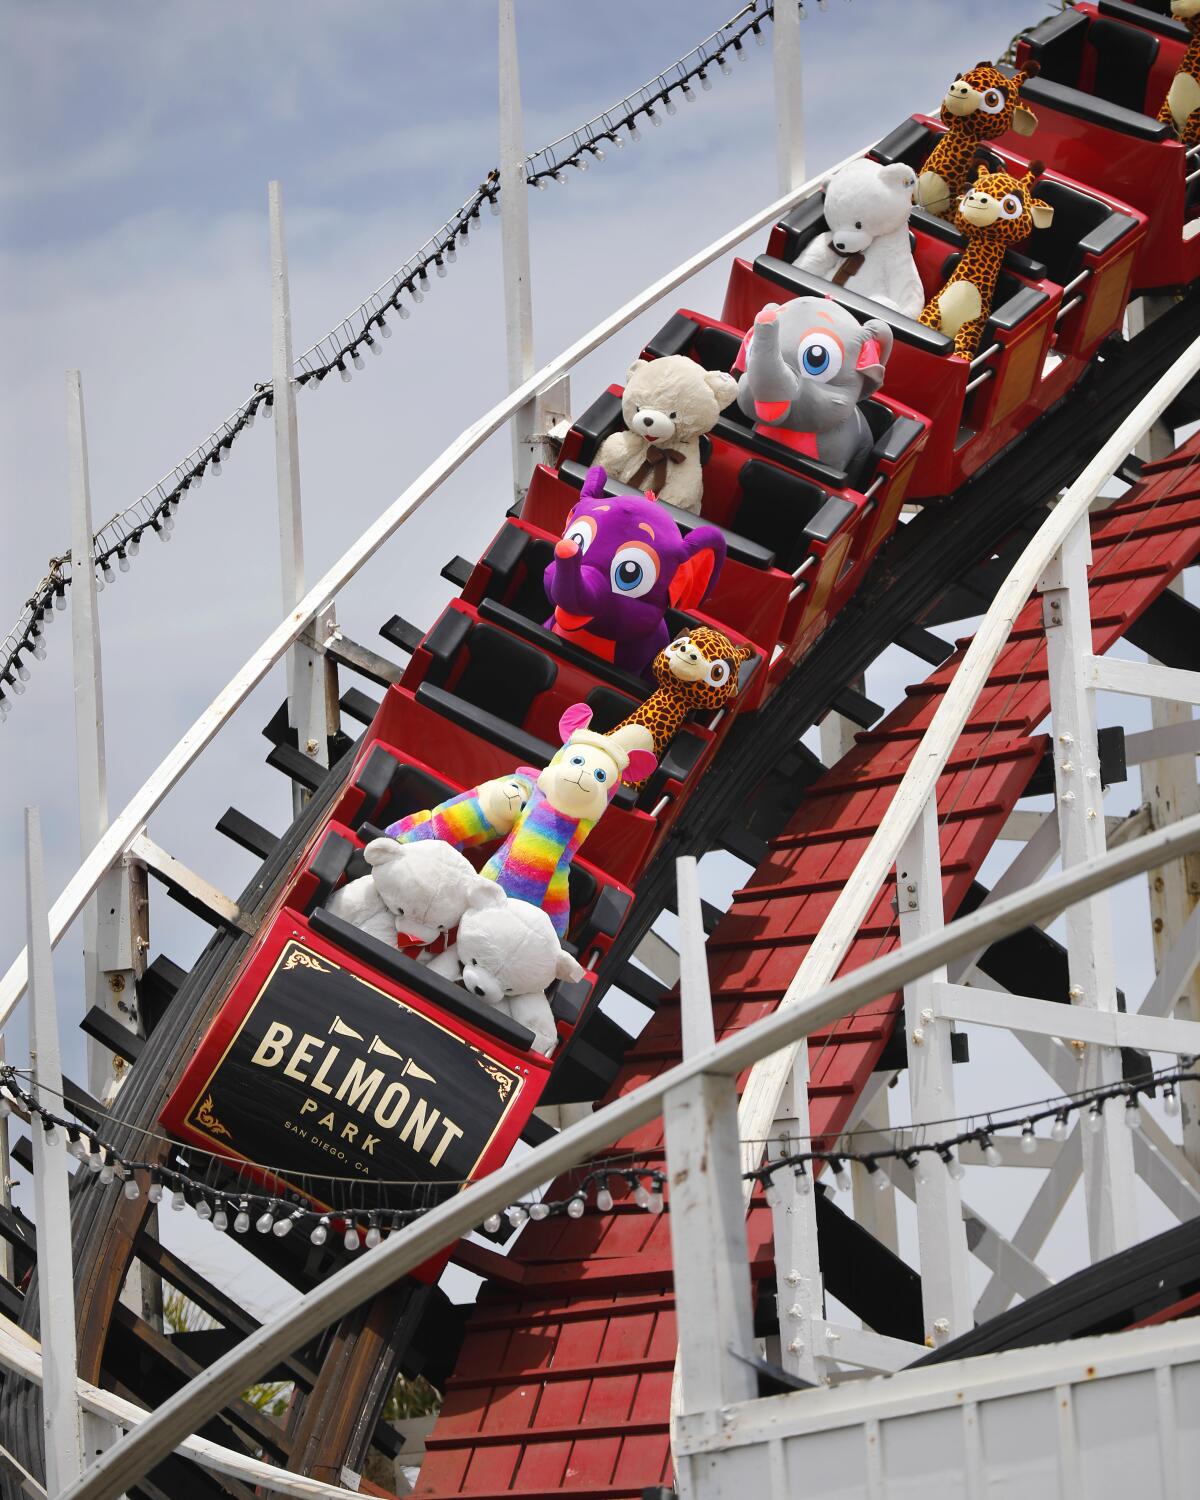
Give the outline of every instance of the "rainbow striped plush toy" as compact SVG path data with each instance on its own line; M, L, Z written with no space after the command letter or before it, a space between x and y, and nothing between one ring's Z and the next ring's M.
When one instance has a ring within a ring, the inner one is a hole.
M389 825L384 832L401 843L439 839L458 849L478 847L506 838L528 801L538 772L532 768L520 768L512 776L494 779L448 799L432 809L417 811Z

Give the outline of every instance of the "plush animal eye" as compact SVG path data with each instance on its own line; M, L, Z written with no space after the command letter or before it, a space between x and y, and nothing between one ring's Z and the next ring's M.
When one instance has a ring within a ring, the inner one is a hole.
M798 351L799 366L802 374L820 382L827 382L836 377L841 370L843 361L841 348L836 339L826 333L814 330L801 340Z
M621 547L613 558L610 569L610 579L613 592L630 597L642 597L654 587L658 579L658 559L651 549L640 544L632 543Z
M604 783L608 780L607 772L602 768L595 768L593 773L596 780L600 783Z
M724 686L730 676L730 666L724 659L719 659L710 663L705 677L710 686L719 687Z
M677 412L671 411L668 415L671 421L677 420Z
M1010 219L1015 219L1020 217L1024 210L1024 206L1019 196L1009 193L1000 202L1000 212L1003 217Z
M980 106L987 114L998 114L1004 109L1006 102L1005 94L999 89L990 89L981 94Z
M862 225L861 221L856 221L854 226L856 230L861 230L863 226Z
M574 542L578 547L581 553L586 553L596 535L596 523L590 516L582 515L569 520L563 535L565 540Z
M585 764L585 757L581 754L576 754L570 758L570 764L577 766L581 766Z
M690 648L692 644L690 636L684 635L672 642L669 649L682 653Z
M396 914L400 916L405 916L405 911L403 907L397 906L395 909Z

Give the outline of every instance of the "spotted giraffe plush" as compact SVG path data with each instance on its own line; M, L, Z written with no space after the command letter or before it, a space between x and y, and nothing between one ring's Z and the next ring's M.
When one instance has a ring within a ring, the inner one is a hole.
M612 731L626 745L651 750L660 760L673 737L692 711L717 711L736 696L738 689L738 667L752 655L750 646L734 645L724 634L709 627L699 627L669 643L655 658L651 668L659 685L654 694Z
M1034 228L1048 228L1053 219L1053 207L1033 197L1034 184L1044 169L1041 162L1033 162L1024 178L989 171L985 164L979 164L976 181L962 199L952 222L967 236L967 245L959 263L943 287L926 305L918 321L955 339L955 355L969 361L976 354L991 307L1006 247L1024 240Z
M1031 135L1036 128L1036 116L1020 100L1020 85L1040 71L1039 63L1032 61L1010 78L989 62L981 62L965 74L958 74L944 98L940 113L947 130L930 154L920 172L917 185L917 204L940 217L951 218L955 207L970 184L972 167L981 142L997 139L1011 129L1022 135Z
M1172 0L1171 13L1177 19L1186 21L1190 34L1190 39L1169 90L1157 115L1158 121L1171 125L1186 148L1200 143L1200 0Z

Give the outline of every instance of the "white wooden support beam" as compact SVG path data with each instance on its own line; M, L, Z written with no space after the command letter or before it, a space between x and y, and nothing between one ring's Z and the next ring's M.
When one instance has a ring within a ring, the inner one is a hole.
M737 1120L737 1094L735 1077L701 1074L665 1094L663 1114L670 1195L669 1206L679 1344L678 1366L682 1411L711 1411L754 1397L758 1385L753 1370L738 1354L749 1355L753 1346L753 1320ZM681 967L680 1000L684 1058L712 1048L714 1034L696 864L690 857L677 860Z
M680 964L679 955L671 945L655 931L649 930L639 944L634 955L658 980L669 988L678 983L680 976Z
M772 41L777 173L780 193L789 192L805 180L805 161L800 24L800 6L791 0L775 5Z
M969 1331L973 1325L968 1260L959 1183L940 1159L932 1154L923 1156L921 1178L915 1183L924 1323L927 1338L935 1347ZM933 998L946 970L936 969L904 986L905 1023L911 1117L918 1121L955 1117L950 1021L938 1017ZM895 866L901 944L914 943L944 927L940 846L935 795L931 794L902 846Z
M1125 736L1125 757L1127 765L1140 765L1172 759L1176 757L1200 755L1200 720L1188 714L1156 723L1152 729Z
M876 1333L868 1329L831 1323L819 1318L814 1327L815 1336L828 1352L829 1359L842 1364L855 1366L870 1372L891 1373L904 1368L928 1353L927 1346Z
M936 1016L965 1022L1110 1047L1128 1047L1185 1056L1200 1055L1200 1024L1144 1014L1087 1010L1006 991L1000 1004L995 993L963 985L940 983L932 987L932 1008Z
M831 1365L821 1329L824 1325L824 1292L819 1258L815 1198L811 1170L801 1178L788 1168L774 1174L770 1196L774 1242L781 1367L794 1375L815 1384L828 1382ZM809 1144L809 1056L806 1044L797 1048L789 1085L784 1092L772 1132L778 1151L803 1150ZM745 1148L743 1166L749 1166L749 1147Z
M1167 1016L1177 1004L1178 999L1188 991L1200 963L1200 906L1195 906L1179 930L1174 944L1159 960L1156 978L1149 988L1138 1010L1140 1016Z
M272 180L268 187L272 300L272 384L283 613L292 612L305 595L305 570L295 385L292 374L293 361L290 295L281 183ZM299 750L322 766L329 766L328 740L338 727L337 665L315 645L329 636L336 625L333 605L329 603L290 650L287 660L289 726L296 731ZM307 798L303 788L293 784L293 811L298 814Z
M1092 674L1092 635L1087 567L1090 560L1090 534L1086 517L1077 521L1039 581L1047 646L1059 837L1063 872L1105 853L1103 810ZM1102 1113L1100 1130L1084 1132L1083 1160L1090 1247L1094 1262L1138 1242L1131 1141L1119 1111L1109 1108ZM1071 1002L1083 1009L1114 1014L1117 1009L1110 907L1107 896L1096 894L1065 912ZM1121 1082L1121 1054L1116 1046L1089 1046L1082 1050L1077 1089L1101 1088Z
M515 0L499 0L499 150L501 229L508 388L515 391L535 372L527 186L515 10ZM514 500L522 501L532 478L535 461L537 402L532 398L515 413L511 424Z
M997 902L1019 890L1037 883L1058 855L1060 846L1058 820L1054 813L1043 814L1040 826L1029 835L1026 843L981 903L981 907ZM950 979L959 980L976 965L986 949L981 949L950 966L948 973Z
M38 1228L38 1280L39 1314L44 1350L43 1413L47 1491L57 1497L82 1474L80 1419L76 1394L77 1364L68 1162L65 1136L60 1127L47 1132L37 1120L31 1120L36 1224ZM34 1096L43 1107L59 1114L63 1087L44 874L40 817L36 808L25 808L25 873L30 1002L29 1031Z
M76 754L81 856L87 856L109 826L102 665L86 431L80 371L66 372L69 488L71 519L71 595ZM136 1011L132 1008L133 986L144 965L144 956L120 940L121 920L135 903L126 872L119 865L106 873L84 911L83 944L85 1009L96 1006L132 1031L137 1031ZM119 1061L90 1035L86 1043L88 1086L94 1098L109 1101L120 1081Z
M131 841L130 854L165 884L179 888L205 906L219 921L252 935L256 927L236 903L201 876L156 844L143 832Z
M1085 664L1085 683L1090 689L1167 700L1175 703L1193 705L1200 704L1200 673L1162 666L1155 663L1088 655Z

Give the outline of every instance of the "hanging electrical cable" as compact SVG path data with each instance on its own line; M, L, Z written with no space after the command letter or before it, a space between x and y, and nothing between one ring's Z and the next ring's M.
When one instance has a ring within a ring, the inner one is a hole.
M550 182L567 183L567 168L582 172L605 159L606 146L618 149L641 138L639 121L661 127L664 116L677 114L677 96L689 103L712 88L713 72L732 73L731 59L746 59L748 39L765 46L764 24L774 19L775 5L767 0L751 0L721 26L651 80L590 121L525 157L525 186L544 191ZM365 367L364 351L378 357L392 332L389 316L406 320L431 288L430 270L441 279L482 223L483 206L499 214L500 173L493 169L452 217L424 243L420 250L343 320L296 359L293 380L315 390L335 369L343 382ZM270 415L273 401L271 382L263 382L211 435L131 506L109 518L93 535L93 557L98 590L127 570L148 533L169 542L180 500L210 475L218 476L235 440L261 415ZM30 676L29 659L43 659L52 609L65 607L65 592L72 582L70 553L55 556L0 647L0 723L9 716L9 694L21 695ZM805 17L805 0L796 0L801 18Z

